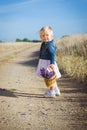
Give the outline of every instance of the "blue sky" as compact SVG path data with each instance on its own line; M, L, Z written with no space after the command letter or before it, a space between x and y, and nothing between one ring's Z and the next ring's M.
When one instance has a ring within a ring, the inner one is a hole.
M39 41L39 32L40 28L46 25L51 25L54 31L54 38L56 39L63 36L64 35L70 35L80 33L86 33L87 31L87 0L13 0L0 0L0 40L7 41L14 41L18 38L20 39L27 38L31 40L38 39Z

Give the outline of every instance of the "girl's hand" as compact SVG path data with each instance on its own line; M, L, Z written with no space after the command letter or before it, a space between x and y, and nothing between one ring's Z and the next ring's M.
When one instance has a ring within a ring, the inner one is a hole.
M54 64L52 64L48 65L49 66L45 69L49 72L54 71Z
M47 67L51 67L50 68L54 69L54 64L51 64Z

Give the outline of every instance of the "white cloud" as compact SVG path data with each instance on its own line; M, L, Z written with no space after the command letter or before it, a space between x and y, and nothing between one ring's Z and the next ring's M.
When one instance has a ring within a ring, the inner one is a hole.
M31 3L39 1L40 0L27 0L25 1L26 0L19 2L16 3L14 2L10 4L10 3L6 5L0 5L0 13L4 13L11 12L13 10L22 8L30 5Z
M47 0L21 0L23 1L18 2L20 1L16 2L14 0L13 3L9 3L4 5L0 5L0 13L5 13L13 11L19 9L26 7L27 7L31 4L35 4L38 3L36 4L42 3L43 5L43 2L48 3ZM66 0L64 0L54 0L54 2L62 2Z

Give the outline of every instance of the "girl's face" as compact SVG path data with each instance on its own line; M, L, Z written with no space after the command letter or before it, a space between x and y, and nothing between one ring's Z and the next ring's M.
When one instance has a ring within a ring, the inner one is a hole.
M44 32L45 31L41 32L40 36L42 41L43 42L47 42L52 40L53 38L53 36L51 32L48 31Z

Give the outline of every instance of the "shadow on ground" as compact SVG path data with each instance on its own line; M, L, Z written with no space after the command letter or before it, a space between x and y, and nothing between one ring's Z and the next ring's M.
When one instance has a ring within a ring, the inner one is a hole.
M39 58L39 51L34 51L36 52L32 52L31 55L27 56L28 59L28 56L30 60L25 61L25 60L21 62L16 63L22 65L27 66L36 67L38 63L38 58L39 60L38 56Z
M44 98L43 94L36 94L30 93L18 92L14 92L11 90L4 89L0 88L0 96L12 97L16 97L15 98L22 96L20 97L25 97L38 98Z
M0 88L0 96L13 97L18 97L14 94L15 93L9 90Z

